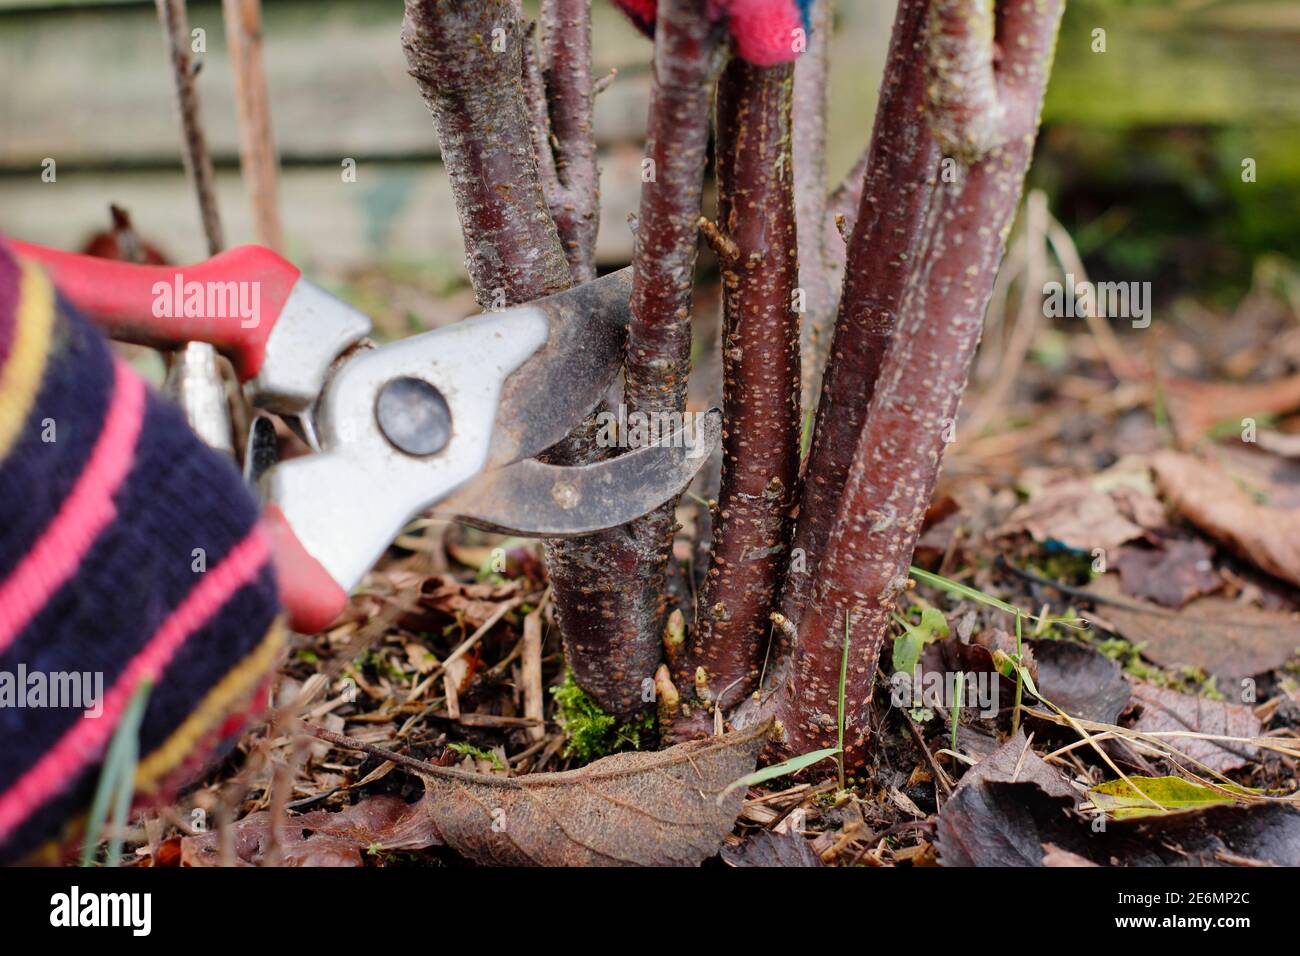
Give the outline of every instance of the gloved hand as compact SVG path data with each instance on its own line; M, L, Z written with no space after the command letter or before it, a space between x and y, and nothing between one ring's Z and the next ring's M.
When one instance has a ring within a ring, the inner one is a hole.
M19 262L0 240L0 739L0 861L22 858L72 835L66 822L89 805L107 745L136 687L145 678L153 682L139 733L138 794L160 800L203 767L262 705L283 642L268 535L233 463L197 440L176 408L150 391L136 374L113 356L101 333L55 298L50 282L36 266Z
M797 55L793 42L794 31L799 28L810 31L809 14L813 0L709 0L709 13L715 19L727 18L729 29L733 37L737 54L747 61L763 67L793 60ZM656 0L613 0L647 35L653 35L657 5Z

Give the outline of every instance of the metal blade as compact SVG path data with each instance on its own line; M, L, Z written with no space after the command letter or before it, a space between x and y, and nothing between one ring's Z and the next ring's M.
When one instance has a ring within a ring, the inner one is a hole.
M508 378L503 386L486 467L490 468L534 456L558 442L591 412L616 378L622 364L630 311L631 269L626 268L596 280L520 307L540 311L547 317L549 332L547 343Z
M657 445L647 446L606 461L579 467L555 466L528 458L482 474L473 482L440 501L432 510L438 516L459 520L493 531L532 537L569 537L620 526L647 514L684 491L698 471L720 445L722 413L715 409L701 415L694 432L675 432Z

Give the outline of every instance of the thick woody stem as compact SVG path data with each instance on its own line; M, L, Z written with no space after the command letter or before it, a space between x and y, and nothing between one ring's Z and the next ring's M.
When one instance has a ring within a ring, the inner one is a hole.
M777 693L776 708L785 730L785 748L796 753L835 742L840 649L847 621L851 632L846 684L845 741L847 767L861 766L865 758L867 717L880 648L887 634L896 596L906 585L907 569L948 441L954 437L955 420L995 278L1028 169L1061 12L1061 0L1017 0L1001 6L996 33L981 26L989 8L980 0L959 5L937 0L932 25L941 36L928 47L929 69L938 75L948 63L978 60L970 51L954 59L953 47L959 40L984 49L991 62L993 38L1005 53L997 72L999 128L985 151L973 156L969 145L989 138L982 115L969 117L973 130L962 127L963 104L955 116L944 111L952 100L943 95L931 100L930 121L950 145L963 149L954 182L941 181L930 204L924 243L900 308L897 330L883 366L819 569L816 586L799 626L790 681ZM953 24L966 23L965 34Z
M828 349L838 293L836 250L844 244L825 230L828 210L827 183L827 101L829 77L829 45L833 22L833 0L814 0L810 10L810 32L807 49L798 57L794 70L793 145L794 194L798 227L800 273L798 282L804 297L804 313L801 325L801 407L813 407L822 369Z
M993 0L933 0L930 6L926 57L929 111L933 136L945 155L971 161L988 151L1004 135L1002 115L1004 106L999 96L994 67L994 41Z
M724 295L723 359L724 423L721 487L713 514L710 566L698 601L695 630L685 660L674 675L679 689L704 683L708 697L690 702L691 714L674 729L678 736L710 731L714 707L725 712L756 689L787 554L799 464L799 314L793 301L800 274L791 160L792 65L757 67L736 58L730 62L719 81L717 100L717 169Z
M709 111L720 32L705 13L706 0L660 0L658 11L647 147L633 261L633 286L625 372L628 417L683 413L690 362L692 296L703 183L709 134ZM644 518L594 538L599 544L551 565L555 601L568 661L578 683L608 712L625 717L644 708L661 655L666 605L666 571L675 527L674 500Z
M595 279L595 248L599 217L599 186L593 123L593 84L591 72L591 0L543 0L541 10L542 34L542 70L549 108L549 121L559 193L548 200L576 284Z
M520 28L514 0L408 0L402 38L411 70L434 117L462 223L469 269L478 299L485 308L525 301L568 287L574 275L592 270L589 247L569 233L569 251L582 253L575 271L549 211L544 182L555 197L564 191L552 150L551 121L541 71ZM643 706L640 681L653 673L659 658L659 633L646 634L637 623L647 616L626 583L636 578L638 554L627 546L628 530L618 529L601 535L547 543L547 562L567 656L577 681L609 712L628 717ZM590 418L548 453L548 460L562 464L582 463L596 455L596 421ZM578 82L571 67L553 79ZM576 41L566 57L587 43ZM583 225L580 215L567 225Z
M893 334L898 311L924 227L925 214L938 170L940 154L921 116L925 95L924 43L927 0L901 0L893 29L854 228L848 245L844 287L818 406L809 457L805 469L792 564L782 602L784 616L797 624L826 546L887 347Z
M480 305L487 310L527 301L567 288L571 281L568 263L542 193L523 90L523 34L513 0L407 0L401 38L408 66L433 117L460 218L466 249L466 264Z

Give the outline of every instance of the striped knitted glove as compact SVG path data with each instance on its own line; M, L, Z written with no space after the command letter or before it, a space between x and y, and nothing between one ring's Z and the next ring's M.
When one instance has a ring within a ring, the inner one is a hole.
M89 806L107 744L139 683L153 683L139 732L138 796L160 800L203 768L264 702L269 676L283 642L267 535L258 522L257 508L231 462L198 441L176 408L148 390L140 378L111 353L102 335L58 300L41 270L15 259L0 240L0 742L0 860L52 855L77 829L67 822Z
M708 0L709 14L715 19L727 18L737 54L745 60L760 66L768 66L796 59L797 51L793 40L797 28L807 33L810 29L809 16L813 0ZM658 0L613 0L644 33L653 35Z

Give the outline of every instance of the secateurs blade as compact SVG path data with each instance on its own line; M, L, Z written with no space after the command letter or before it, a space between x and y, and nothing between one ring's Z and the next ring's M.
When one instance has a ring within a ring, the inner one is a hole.
M617 376L623 358L631 280L627 269L526 305L472 317L446 327L383 345L370 343L371 319L309 281L289 262L266 248L243 245L191 266L150 266L104 260L14 241L15 252L45 264L64 297L96 319L113 338L168 349L189 341L208 341L231 360L251 405L293 419L315 453L277 463L268 457L265 424L254 430L252 468L265 503L292 625L301 630L317 630L338 615L347 596L413 516L427 512L520 536L559 537L585 534L625 524L681 493L720 442L720 414L711 411L697 430L672 429L657 442L590 466L559 466L536 460L591 413Z

